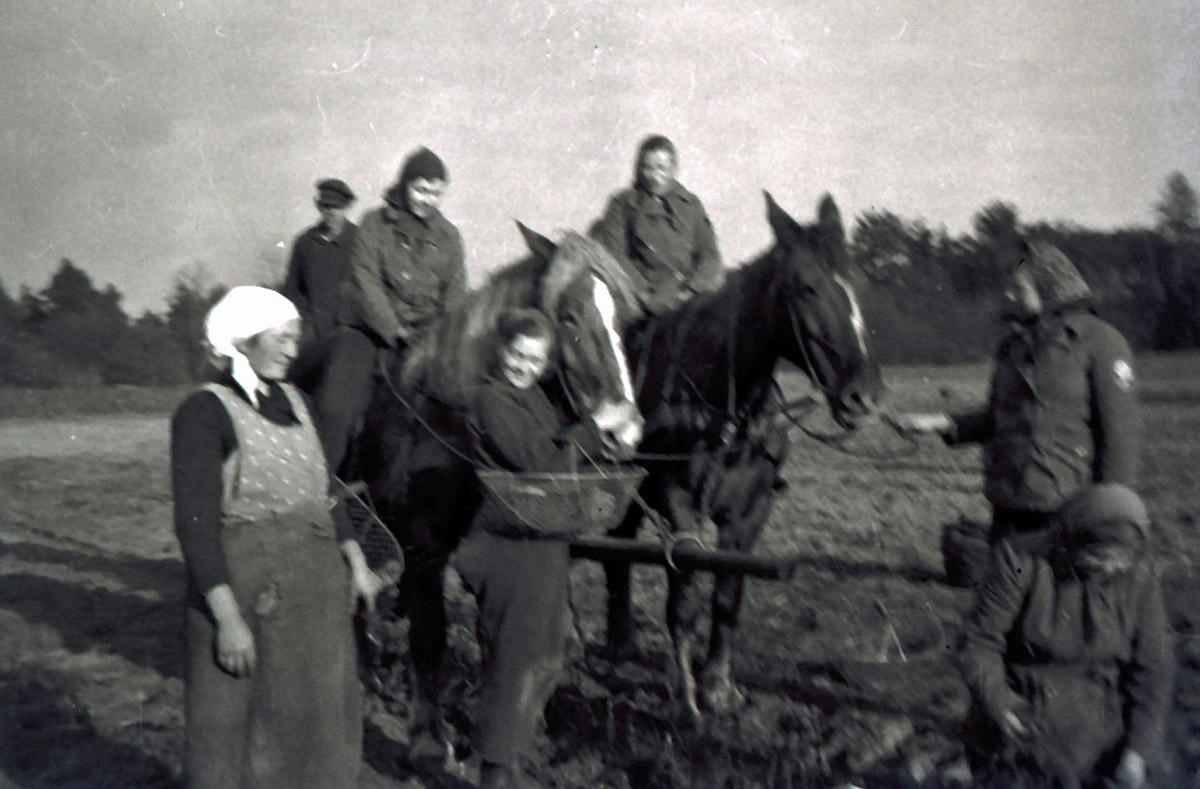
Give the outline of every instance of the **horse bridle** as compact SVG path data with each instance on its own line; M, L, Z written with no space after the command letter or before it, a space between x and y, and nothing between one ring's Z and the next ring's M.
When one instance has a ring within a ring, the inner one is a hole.
M894 460L914 454L918 448L918 443L912 436L893 427L893 431L905 440L907 446L906 450L886 456L872 456L851 450L843 446L856 431L844 430L840 433L831 435L820 433L809 428L802 422L803 418L812 412L820 403L814 398L809 397L790 402L784 401L782 388L776 380L775 386L783 405L777 412L781 414L807 437L852 457L876 460ZM801 351L809 377L820 386L826 397L830 396L826 385L820 380L804 342L792 304L788 300L787 308L794 338ZM836 358L840 359L828 342L810 333L811 339ZM798 409L803 412L798 416L792 412Z
M776 379L773 384L780 405L765 412L762 416L782 415L805 436L851 457L874 460L893 460L912 455L919 446L913 437L897 430L893 431L906 440L907 448L900 452L884 456L872 456L848 448L844 445L857 431L843 430L837 434L825 434L812 430L801 421L820 405L819 399L811 396L787 401L781 386ZM830 385L819 372L805 342L806 338L819 345L837 362L834 366L840 369L841 357L828 341L811 332L805 332L790 299L783 298L792 337L800 351L803 363L802 370L827 398L831 398ZM737 415L736 394L736 381L733 367L735 336L731 332L727 350L727 379L728 407L723 410L709 403L692 378L683 370L680 374L700 403L708 410L723 417L736 426L740 421ZM659 461L684 461L690 459L691 454L637 453L635 459ZM780 286L777 281L772 283L773 295L778 296Z

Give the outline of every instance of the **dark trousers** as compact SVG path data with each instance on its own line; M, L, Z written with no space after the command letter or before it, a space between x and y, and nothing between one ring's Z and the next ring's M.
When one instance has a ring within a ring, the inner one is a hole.
M376 361L379 351L374 341L366 334L354 328L343 327L332 337L325 369L315 393L318 429L330 470L336 474L341 470L351 441L371 401L374 392Z
M350 609L350 579L323 502L306 509L253 522L231 521L222 527L222 545L233 588L254 638L258 661L254 673L236 679L218 667L214 658L215 627L210 615L194 597L186 612L185 716L187 785L192 789L349 789L356 786L362 751L362 718Z
M478 635L484 655L481 687L475 721L474 746L486 762L502 765L515 765L519 757L532 749L543 710L560 679L573 620L569 605L570 563L568 546L565 542L531 539L511 539L491 534L477 522L459 547L453 563L478 602Z
M323 371L326 367L331 346L337 333L331 332L323 335L307 334L301 342L299 351L289 368L288 380L306 393L314 394L321 383Z

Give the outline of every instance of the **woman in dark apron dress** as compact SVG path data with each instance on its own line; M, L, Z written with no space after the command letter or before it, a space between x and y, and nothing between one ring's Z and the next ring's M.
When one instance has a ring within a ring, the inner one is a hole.
M291 302L275 291L256 287L233 288L208 314L205 334L215 353L228 360L228 370L215 382L202 387L186 399L173 416L171 453L176 527L188 572L185 641L186 770L190 787L220 789L279 787L325 789L356 786L361 757L362 729L352 616L359 599L370 608L381 582L370 572L346 515L330 494L330 477L308 405L298 390L283 381L300 337L299 315Z

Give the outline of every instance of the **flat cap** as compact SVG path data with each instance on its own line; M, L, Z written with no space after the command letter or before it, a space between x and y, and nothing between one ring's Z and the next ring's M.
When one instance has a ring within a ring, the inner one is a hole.
M353 202L356 197L351 188L343 181L339 179L325 179L317 182L316 186L318 193L317 201L337 207L343 207Z

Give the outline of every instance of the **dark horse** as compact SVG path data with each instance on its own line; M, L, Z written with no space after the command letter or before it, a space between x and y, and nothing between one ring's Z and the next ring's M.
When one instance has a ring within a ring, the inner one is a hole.
M732 273L722 290L692 300L675 313L638 324L626 333L627 350L646 427L641 449L648 474L640 494L679 533L701 534L714 523L718 548L751 551L770 515L772 490L783 485L778 473L788 450L786 426L780 425L774 375L778 359L790 360L823 392L833 418L846 430L855 429L871 416L882 394L882 382L853 290L842 276L846 259L844 232L839 211L829 195L821 200L815 225L801 226L766 194L767 214L776 242L765 254ZM716 575L708 651L700 679L702 699L714 711L735 706L740 696L731 679L731 637L738 620L743 584L742 575ZM690 714L699 720L700 708L692 662L700 604L694 593L691 573L670 572L667 623L673 639L681 700ZM631 637L629 564L606 563L608 586L608 641L615 655L623 653ZM642 512L634 507L613 534L633 538L642 520Z
M475 393L495 353L494 340L497 317L507 307L538 307L551 319L557 330L556 363L565 397L593 419L607 438L613 457L629 456L640 439L642 421L634 403L632 385L618 330L617 304L629 301L626 282L619 277L598 278L596 271L613 271L618 266L597 242L570 232L558 246L522 227L532 255L493 274L487 283L450 309L407 356L401 368L386 370L368 413L358 448L358 462L380 517L396 535L406 554L406 568L400 583L398 604L410 620L410 653L415 675L410 722L415 738L427 734L440 741L440 717L437 706L439 668L447 645L443 574L448 558L464 535L479 505L472 436L468 426Z

